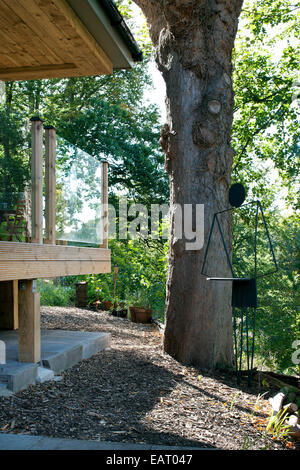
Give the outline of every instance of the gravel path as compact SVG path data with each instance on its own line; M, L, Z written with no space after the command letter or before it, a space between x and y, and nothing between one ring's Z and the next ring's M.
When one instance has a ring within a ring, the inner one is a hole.
M0 433L18 433L56 437L165 445L196 446L224 449L287 449L286 444L275 440L264 432L271 405L257 391L238 388L233 376L210 373L183 366L162 351L162 334L155 325L142 325L111 316L106 313L74 308L42 307L42 328L110 332L112 337L111 348L84 361L63 373L61 381L54 381L34 386L11 397L0 398Z

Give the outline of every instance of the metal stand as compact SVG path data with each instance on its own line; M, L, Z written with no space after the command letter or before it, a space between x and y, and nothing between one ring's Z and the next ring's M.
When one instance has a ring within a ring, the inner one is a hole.
M255 338L257 307L257 279L277 272L278 268L271 240L260 201L255 201L244 205L256 204L255 228L254 245L254 274L250 277L236 277L233 268L230 256L227 248L218 215L235 209L233 207L214 214L201 272L206 277L208 281L216 281L220 282L227 281L232 281L232 299L231 303L232 307L234 338L235 362L236 373L238 382L241 381L243 358L243 354L246 354L246 358L248 382L248 386L250 386L254 368ZM212 277L205 273L204 269L207 261L207 257L215 223L216 223L220 234L226 257L232 276L228 278L222 277ZM267 236L273 261L276 269L260 275L257 274L257 247L258 219L259 211L260 211Z

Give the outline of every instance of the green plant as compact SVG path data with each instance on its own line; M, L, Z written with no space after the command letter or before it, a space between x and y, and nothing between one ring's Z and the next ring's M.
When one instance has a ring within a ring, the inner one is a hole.
M251 413L251 414L252 419L254 415L258 408L258 407L260 400L269 392L265 392L261 394L259 393L257 397Z
M88 276L84 276L84 280L88 281L88 303L91 304L96 301L100 300L101 301L113 301L113 297L110 286L109 281L106 277L102 276L90 275ZM73 283L76 282L74 278Z
M266 430L267 432L271 432L272 433L274 438L278 439L284 439L288 437L289 426L285 423L285 422L287 415L287 409L283 409L285 410L281 410L275 415L270 417Z
M229 410L231 411L232 409L235 405L238 399L238 398L241 394L240 390L239 392L236 393L233 398L230 404Z
M53 280L37 280L37 287L40 293L41 305L46 306L60 306L65 307L74 304L75 294L75 289L70 286L63 286L59 284L54 284Z
M144 289L140 288L136 293L136 294L131 297L131 305L137 307L141 307L149 309L152 307L152 299L151 292L149 289L145 288Z
M249 450L251 446L252 442L251 444L251 441L248 436L245 436L244 439L242 447L242 450Z

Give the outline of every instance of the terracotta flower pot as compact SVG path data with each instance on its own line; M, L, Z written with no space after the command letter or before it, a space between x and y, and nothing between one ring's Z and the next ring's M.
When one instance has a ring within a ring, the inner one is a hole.
M111 306L112 306L112 302L110 301L104 301L103 304L105 308L105 310L110 310Z
M134 322L136 322L135 307L131 306L129 308L131 321Z
M152 311L153 310L140 307L130 307L131 321L138 323L150 323L152 319Z

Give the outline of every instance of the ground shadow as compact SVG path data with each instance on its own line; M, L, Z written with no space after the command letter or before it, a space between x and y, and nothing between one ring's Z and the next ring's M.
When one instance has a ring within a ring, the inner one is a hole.
M168 423L164 415L157 423L147 419L147 415L159 403L162 396L167 396L182 379L182 375L177 375L144 358L138 351L120 351L112 349L83 361L63 373L63 381L45 383L20 392L13 397L0 400L0 428L13 421L13 427L9 426L3 432L15 432L54 437L68 437L80 439L96 439L114 442L142 442L147 444L173 446L187 446L209 448L216 447L200 440L188 439L181 435L175 423Z

